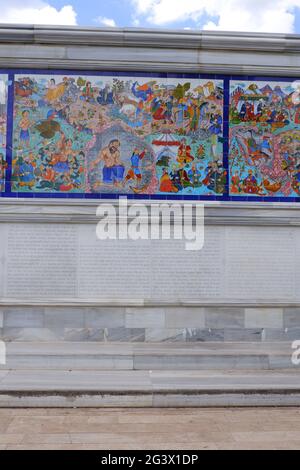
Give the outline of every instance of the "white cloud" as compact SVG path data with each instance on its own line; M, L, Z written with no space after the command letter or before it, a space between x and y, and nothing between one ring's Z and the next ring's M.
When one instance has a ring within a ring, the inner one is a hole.
M114 19L100 16L96 18L97 23L98 23L105 26L110 27L115 27L117 26L116 23Z
M65 5L60 10L43 1L39 0L0 0L0 23L16 23L31 24L66 25L76 25L76 13L72 5Z
M132 19L132 24L134 27L138 27L140 24L140 20L138 18L134 17Z
M145 17L149 23L160 26L177 22L191 21L205 29L212 29L238 31L271 32L286 33L290 33L294 32L295 13L295 8L300 8L300 0L183 0L131 0L135 8L137 15Z

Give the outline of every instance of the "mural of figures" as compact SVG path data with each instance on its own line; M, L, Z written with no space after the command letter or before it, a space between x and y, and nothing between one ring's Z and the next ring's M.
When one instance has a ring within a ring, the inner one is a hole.
M7 113L7 94L8 76L4 74L0 74L0 192L3 192L5 189L5 171L7 167L6 158L6 145Z
M244 81L231 81L230 88L230 127L229 131L230 145L229 164L230 186L230 195L235 196L280 197L295 197L300 196L300 93L299 82L282 82L270 81L266 82Z
M142 77L103 75L96 76L72 75L16 74L14 86L14 116L12 174L12 191L37 193L42 192L101 194L105 193L159 195L163 194L221 196L225 193L227 171L223 167L223 80Z

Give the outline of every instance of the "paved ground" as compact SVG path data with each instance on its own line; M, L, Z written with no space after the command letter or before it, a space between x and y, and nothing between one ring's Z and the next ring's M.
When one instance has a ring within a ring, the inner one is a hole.
M47 409L0 409L0 450L19 449L101 449L109 450L120 449L268 449L300 449L300 408L253 408L241 409L235 408L183 409Z

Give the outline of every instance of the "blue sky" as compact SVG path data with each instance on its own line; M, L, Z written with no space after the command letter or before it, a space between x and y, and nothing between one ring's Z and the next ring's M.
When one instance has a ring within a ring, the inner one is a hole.
M291 33L300 33L300 0L8 0L0 0L0 22L15 23L63 24L87 26L138 27L189 29L199 29L266 32Z
M70 1L62 0L53 0L50 4L59 9L67 4L73 6L77 14L77 20L78 24L83 26L88 25L99 25L99 21L95 20L100 17L114 20L117 26L122 27L136 27L135 18L135 8L133 2L126 0L74 0ZM195 23L190 18L183 21L181 19L165 25L169 28L177 28L181 29L190 27L191 28L195 28ZM147 15L138 15L139 23L139 27L163 27L152 23L151 21L147 21ZM203 25L209 17L205 14L202 19ZM300 27L300 18L299 20L299 29Z
M72 5L77 13L77 21L79 25L96 25L95 19L100 16L106 18L114 19L117 25L122 26L130 26L131 22L131 15L132 9L128 7L130 6L129 2L122 0L58 0L54 0L49 3L57 8L62 8L65 4Z

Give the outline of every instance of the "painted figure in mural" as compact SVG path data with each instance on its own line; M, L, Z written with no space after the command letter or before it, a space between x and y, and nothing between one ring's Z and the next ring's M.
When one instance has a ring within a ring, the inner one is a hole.
M223 168L223 166L221 162L213 162L208 165L206 178L203 180L203 184L210 190L218 194L222 194L224 191L226 183L226 172Z
M82 92L82 98L86 100L87 101L94 101L94 91L93 89L90 81L87 81L84 86Z
M24 110L22 113L22 118L19 123L20 131L20 142L21 146L30 147L30 134L29 130L32 125L34 124L30 119L28 110Z
M194 159L194 158L191 154L191 146L187 144L187 142L186 138L182 138L180 144L178 148L177 159L177 160L179 163L183 163L184 164L192 162Z
M140 168L140 164L141 160L145 157L146 151L141 152L138 148L135 148L132 154L131 159L131 166L127 173L126 177L126 181L132 180L141 180L142 176Z
M5 180L5 171L7 167L7 164L2 153L0 153L0 191L2 191L4 190Z
M45 100L50 103L52 103L59 100L59 99L64 93L66 85L66 80L65 80L57 85L55 79L51 78L48 84L48 88L45 96Z
M160 96L158 96L154 98L152 102L152 118L156 121L165 121L167 117L167 109L165 104L161 98L160 100Z
M233 176L232 175L231 182L231 192L232 194L236 194L240 193L241 188L240 185L241 181L240 180L240 176L238 171L237 170Z
M134 96L144 101L147 101L150 95L151 96L152 94L152 90L151 85L152 87L153 82L149 82L142 85L139 85L137 81L135 81L132 86L131 90Z
M120 159L120 142L118 139L114 139L109 142L109 144L100 151L97 159L93 163L92 167L94 167L102 161L104 162L103 171L103 184L113 184L118 186L122 183L125 169Z
M6 141L5 136L6 138L5 133L5 123L1 124L0 122L0 148L5 147L5 139Z
M186 188L188 188L192 186L188 173L189 171L189 167L187 164L184 168L180 168L178 169L178 173L180 178L180 182L183 189Z
M242 186L245 193L250 194L259 194L261 191L261 189L259 185L258 184L257 179L254 175L253 172L254 171L250 169L249 168L247 177L243 180Z
M211 149L214 160L218 158L217 151L218 136L221 132L222 120L222 116L219 114L211 114L209 131L211 135Z
M24 77L17 80L15 82L15 92L16 96L19 96L23 98L26 98L32 95L34 91L34 82L28 77Z
M163 168L163 172L160 181L160 191L163 192L168 192L173 193L173 192L177 193L178 191L178 187L174 185L170 177L166 168Z
M70 167L71 159L76 155L72 148L72 141L70 138L66 138L65 134L61 131L61 136L57 144L57 153L53 154L52 163L54 172L60 174L69 175L70 171Z
M184 100L182 99L180 99L177 104L176 109L175 115L176 123L179 127L180 128L183 126L186 113L187 113L187 106Z
M196 131L198 127L198 123L200 114L199 104L198 104L197 100L193 100L189 108L190 119L190 123L189 125L191 133Z
M22 162L19 167L19 183L21 187L26 187L31 188L34 186L35 180L35 176L34 172L35 170L35 166L34 157L32 153L30 153L24 157Z
M196 166L197 165L192 165L191 169L188 170L188 176L193 187L196 188L202 186L202 180L201 182L202 177L202 173L201 172Z
M102 105L109 105L114 103L113 98L113 92L107 84L103 89L99 90L99 95L97 98L97 102Z

